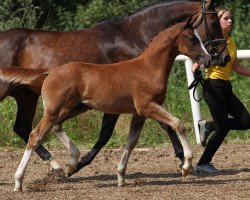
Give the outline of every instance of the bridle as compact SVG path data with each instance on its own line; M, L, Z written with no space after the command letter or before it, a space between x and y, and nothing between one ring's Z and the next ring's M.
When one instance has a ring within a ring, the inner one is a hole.
M212 61L214 59L218 59L219 57L226 48L227 47L227 43L225 39L211 39L211 35L209 29L207 20L206 15L211 14L216 14L217 16L217 12L215 11L206 11L206 9L205 4L206 0L202 0L202 12L201 16L199 16L197 20L198 22L193 25L193 28L196 29L202 22L204 20L205 29L207 38L208 40L204 45L208 52L211 57ZM202 73L200 72L201 74L192 82L188 88L190 91L193 87L193 97L195 100L195 101L199 102L203 99L204 93L204 88L205 90L204 84L205 84ZM202 85L203 90L203 94L201 98L200 99L196 99L195 94L195 90L196 90L199 83ZM218 50L216 46L218 44L224 44L224 46L221 51Z
M211 35L209 31L208 24L207 20L206 15L211 14L216 14L217 16L217 12L215 11L206 11L206 9L205 4L206 0L203 0L202 3L202 13L200 19L200 21L192 28L197 28L202 22L204 20L205 29L208 40L204 45L204 46L208 51L208 52L211 57L211 59L218 59L218 58L226 48L227 44L226 40L224 39L211 39ZM216 46L218 44L223 44L225 45L220 52Z

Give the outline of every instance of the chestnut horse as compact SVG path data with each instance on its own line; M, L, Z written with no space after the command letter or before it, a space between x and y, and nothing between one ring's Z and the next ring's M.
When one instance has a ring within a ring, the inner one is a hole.
M133 58L140 54L147 44L162 30L174 23L183 21L192 16L193 20L197 22L197 28L203 43L206 43L206 47L212 54L213 64L223 65L230 59L229 55L222 41L223 37L217 15L214 11L210 1L197 2L196 1L166 1L150 5L126 17L116 20L105 20L87 29L79 31L64 32L21 29L16 29L0 32L0 66L26 68L48 70L60 65L73 61L95 63L112 63ZM4 99L8 95L14 97L17 103L18 110L14 127L14 131L27 142L30 133L32 129L32 122L34 117L39 94L23 86L9 88L1 87L0 94L0 99ZM78 170L91 162L99 151L107 142L110 138L119 114L104 114L100 137L97 142L88 154L82 158L78 166ZM183 160L183 150L176 134L170 126L163 126L164 130L166 130L173 145L177 157ZM134 114L131 124L131 135L139 134L145 121L143 117ZM39 146L36 151L43 160L50 160L53 168L59 168L59 166L55 161L47 150L43 146ZM59 126L54 129L60 138L68 146L72 146L70 142ZM76 112L81 110L81 104L73 108Z
M47 73L41 74L41 71L31 70L20 70L18 75L14 69L14 77L11 68L2 69L1 78L12 84L23 84L32 89L37 91L37 86L36 81L41 82L44 80L41 90L44 108L44 114L40 122L32 131L30 135L24 155L15 174L15 187L14 191L22 191L22 184L24 176L28 163L33 152L41 143L44 137L51 129L55 125L64 121L75 106L81 104L83 113L92 108L105 113L119 114L128 113L135 114L144 118L149 118L165 125L169 126L178 133L184 152L184 164L182 167L182 175L186 176L191 166L192 157L192 151L187 140L185 128L179 119L175 117L161 107L161 105L165 100L166 96L167 82L172 66L177 55L181 53L189 57L199 64L208 67L210 64L210 56L205 53L203 45L197 37L198 33L190 26L189 22L182 22L172 26L163 31L156 37L153 40L140 56L130 60L112 64L95 64L80 62L75 62L66 64L53 69ZM118 185L124 185L125 164L119 168ZM75 162L69 163L71 170L76 170L78 158L76 158ZM119 172L124 171L124 173Z

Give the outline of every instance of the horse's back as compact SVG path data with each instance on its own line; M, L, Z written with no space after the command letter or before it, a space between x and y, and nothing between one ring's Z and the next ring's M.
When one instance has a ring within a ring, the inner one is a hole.
M121 32L120 27L118 23L113 23L108 21L107 23L100 23L88 29L76 31L50 31L26 29L13 29L6 31L0 33L0 66L16 66L28 68L53 68L69 62L79 62L102 63L108 63L126 59L135 55L126 55L126 51L118 46L125 45L126 40ZM119 40L124 41L119 43Z

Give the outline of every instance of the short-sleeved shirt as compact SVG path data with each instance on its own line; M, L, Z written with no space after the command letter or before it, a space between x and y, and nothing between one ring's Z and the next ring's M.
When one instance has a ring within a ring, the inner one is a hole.
M231 70L232 72L232 66L237 56L237 49L236 45L234 41L231 37L228 36L227 39L227 49L231 58L230 60L225 67L217 66L212 66L208 69L206 71L206 78L215 79L230 80Z

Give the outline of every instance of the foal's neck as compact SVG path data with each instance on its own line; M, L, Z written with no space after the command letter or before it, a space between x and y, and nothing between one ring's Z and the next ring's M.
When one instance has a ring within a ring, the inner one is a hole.
M156 36L144 51L139 58L143 60L147 67L152 68L159 71L159 69L166 71L170 71L171 68L176 57L179 53L178 46L178 37L181 33L182 31L183 23L179 23L163 31Z

